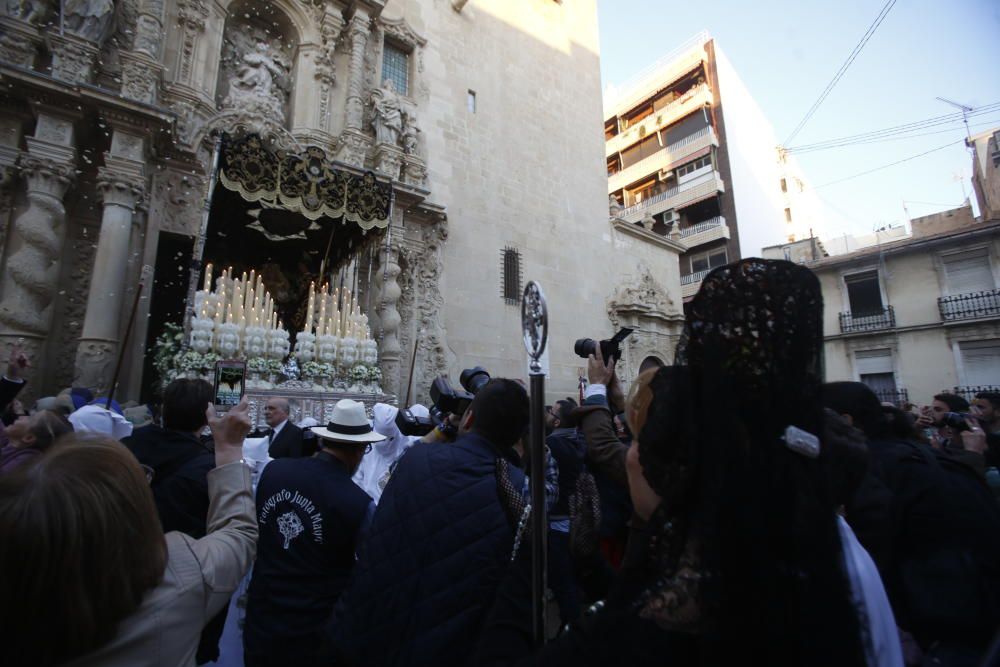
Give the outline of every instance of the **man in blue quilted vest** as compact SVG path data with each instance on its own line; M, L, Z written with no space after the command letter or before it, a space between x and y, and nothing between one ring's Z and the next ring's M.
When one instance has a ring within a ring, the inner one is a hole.
M418 442L402 457L383 493L353 575L328 628L329 647L340 664L392 666L417 665L457 665L467 662L485 614L491 608L499 581L511 557L515 539L515 522L504 499L518 493L525 479L513 446L525 433L529 422L529 399L524 387L516 381L496 378L479 390L461 422L458 438L451 444Z

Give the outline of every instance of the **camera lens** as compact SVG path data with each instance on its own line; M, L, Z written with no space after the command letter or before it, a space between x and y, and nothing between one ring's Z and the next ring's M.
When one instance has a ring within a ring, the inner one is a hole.
M591 355L596 353L596 342L590 338L582 338L576 340L574 346L574 351L580 358L587 358Z
M460 376L460 382L464 389L472 394L476 394L480 388L490 381L491 377L487 371L481 365L473 368L463 370Z

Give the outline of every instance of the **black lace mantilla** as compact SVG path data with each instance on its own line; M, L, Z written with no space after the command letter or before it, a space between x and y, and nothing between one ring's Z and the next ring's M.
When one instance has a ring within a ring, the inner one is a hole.
M239 137L227 137L223 143L220 172L220 183L252 202L264 200L274 205L298 212L312 220L325 216L344 219L359 224L364 230L374 227L385 228L389 223L392 199L391 183L379 181L371 171L358 175L337 167L321 148L312 145L301 152L271 151L256 134Z

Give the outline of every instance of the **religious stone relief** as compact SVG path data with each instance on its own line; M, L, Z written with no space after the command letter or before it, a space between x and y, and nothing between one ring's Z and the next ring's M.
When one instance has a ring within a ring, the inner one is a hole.
M627 340L626 348L627 352L624 362L620 367L625 381L630 382L636 375L643 359L649 356L656 356L662 361L668 361L676 346L683 320L680 310L666 290L653 276L648 266L641 265L639 274L618 287L608 303L608 314L614 329L630 327L636 330Z
M280 37L269 36L262 28L245 23L228 22L220 71L220 93L222 97L221 108L238 110L246 114L256 114L279 121L284 125L292 83L290 76L291 59L283 50Z
M161 230L184 235L193 235L197 232L200 221L200 204L204 194L204 181L200 176L175 170L169 170L156 175L151 199L149 219L158 221Z
M61 387L71 386L74 376L76 361L76 352L84 321L99 232L97 227L78 225L72 237L68 255L73 261L68 280L64 284L66 288L59 291L58 298L61 312L59 316L60 325L53 329L58 333L53 349L57 351L55 357L55 366L53 370L56 386Z
M446 220L441 220L424 228L423 232L424 250L422 261L418 266L417 283L419 289L417 330L421 332L417 341L419 364L416 374L417 388L429 386L432 380L439 375L447 373L449 368L449 353L447 347L447 333L440 318L444 307L444 301L440 287L443 271L443 244L447 241L448 233Z

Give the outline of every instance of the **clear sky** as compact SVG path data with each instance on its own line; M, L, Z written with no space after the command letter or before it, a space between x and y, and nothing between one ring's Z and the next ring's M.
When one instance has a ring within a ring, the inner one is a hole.
M840 67L884 5L886 0L769 0L765 3L740 0L598 0L603 85L620 83L704 28L714 37L774 127L779 141L786 139ZM811 143L923 120L957 111L934 98L942 97L974 107L1000 102L1000 0L898 0L879 28L792 145ZM971 157L961 142L966 130L961 122L921 130L926 135L801 154L797 159L825 206L827 234L871 232L874 228L906 222L905 200L910 219L961 204L970 191ZM828 183L938 147L951 141L955 145L874 173L823 187ZM973 134L1000 126L1000 109L970 120Z

